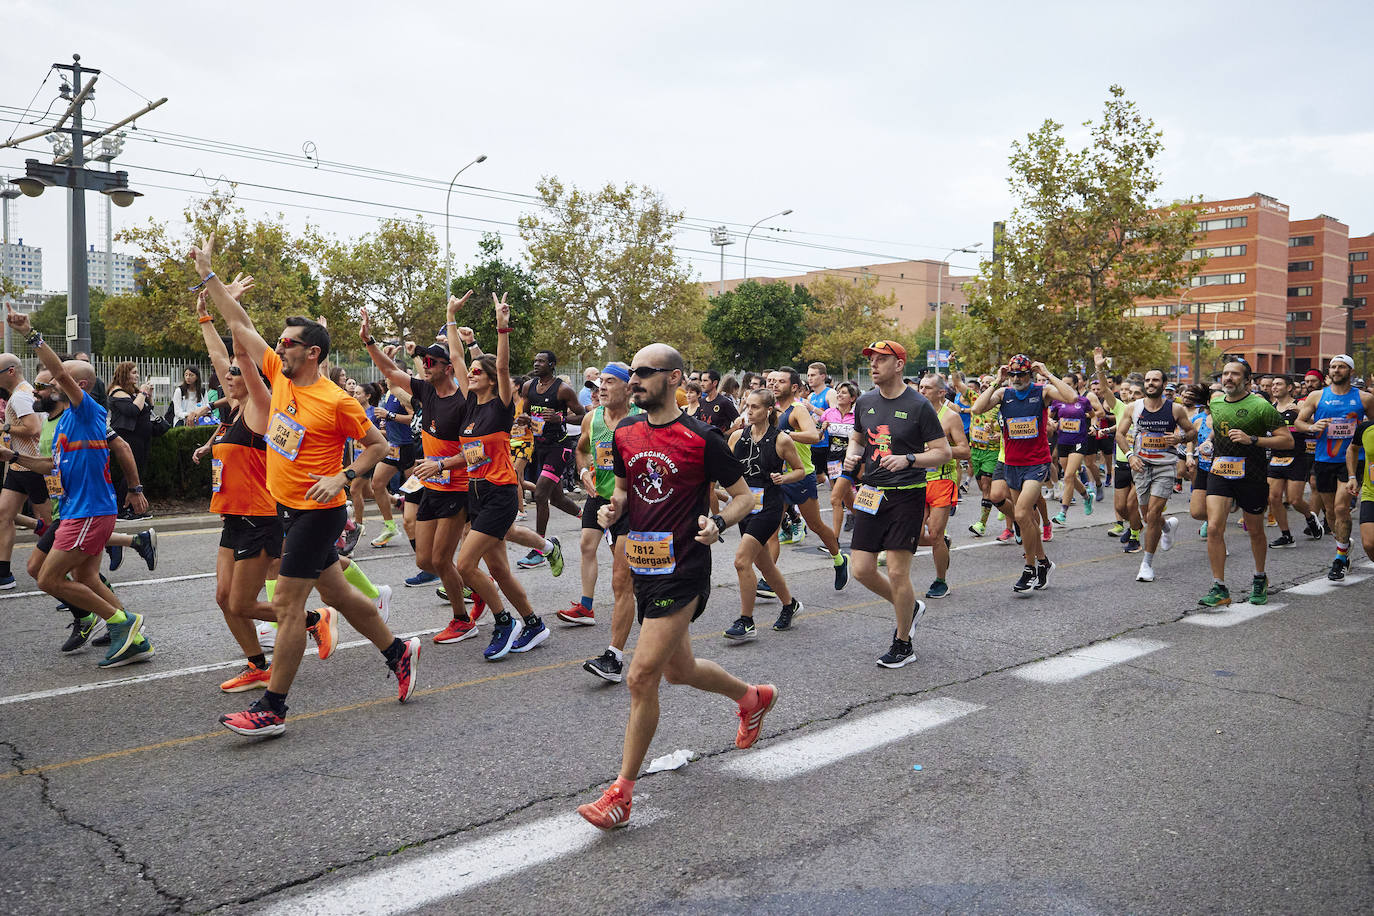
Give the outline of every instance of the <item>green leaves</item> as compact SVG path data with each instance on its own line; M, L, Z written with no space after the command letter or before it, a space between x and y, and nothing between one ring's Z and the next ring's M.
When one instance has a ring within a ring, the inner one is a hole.
M506 296L510 307L510 335L511 361L513 372L517 373L531 363L535 348L535 328L544 305L532 274L517 264L506 262L501 256L503 245L499 234L485 234L479 244L481 260L464 268L464 273L453 278L450 294L462 297L470 288L474 294L456 316L457 324L471 327L484 351L495 353L497 336L492 296Z
M792 288L783 282L761 283L750 280L742 283L729 292L713 297L703 328L713 347L718 363L723 368L760 368L784 365L796 357L806 337L807 306L813 299L804 287Z

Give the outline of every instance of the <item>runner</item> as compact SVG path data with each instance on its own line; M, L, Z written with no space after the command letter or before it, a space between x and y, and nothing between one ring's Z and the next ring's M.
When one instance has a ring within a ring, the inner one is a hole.
M830 499L832 510L833 531L838 535L843 531L853 530L853 487L851 479L844 472L843 463L854 428L854 405L859 396L859 388L853 383L845 380L836 387L836 405L826 409L822 416L823 429L830 437L830 449L827 462L827 475L830 480ZM849 508L850 518L845 522L845 508Z
M102 582L99 571L101 555L115 524L118 508L109 475L108 414L87 392L96 380L91 364L80 361L63 362L31 325L29 316L16 311L8 304L7 322L16 334L22 335L69 402L57 424L53 458L43 459L16 452L9 457L26 470L47 475L56 467L64 490L64 517L56 529L51 551L45 557L37 577L38 587L71 607L87 610L103 620L112 642L99 667L112 668L150 659L156 650L142 632L144 615L126 612L116 595ZM139 517L148 511L136 468L128 480L129 507Z
M379 649L398 682L398 697L403 703L415 691L420 639L403 641L394 636L372 602L347 579L334 544L348 519L342 490L362 471L371 467L386 454L385 437L370 424L358 403L320 374L319 364L329 353L330 335L321 324L305 317L289 317L275 350L256 332L248 315L210 268L214 237L213 233L190 253L197 271L221 315L267 377L272 387L271 416L267 433L267 483L284 530L281 567L272 603L278 628L268 690L248 710L222 716L220 722L241 735L277 736L285 730L286 698L304 653L307 630L315 637L322 661L331 655L336 641L336 612ZM351 437L366 445L359 458L346 470L340 465L344 440ZM319 611L306 612L305 603L314 588L328 605Z
M46 527L52 520L52 509L44 476L14 463L9 463L4 472L3 487L0 494L0 590L15 588L16 580L11 571L11 561L16 530L15 523L27 500ZM0 387L8 391L9 395L4 411L4 445L17 453L36 459L40 454L39 447L44 417L34 409L35 394L33 386L24 379L22 365L18 357L4 352L0 357Z
M1357 427L1353 443L1346 451L1347 479L1347 491L1351 497L1359 499L1359 528L1362 546L1367 557L1374 562L1374 423L1373 414L1367 414L1365 420ZM1362 453L1362 460L1357 453Z
M1075 490L1084 496L1084 517L1092 516L1096 493L1094 487L1081 483L1079 472L1088 456L1098 452L1098 444L1088 436L1094 417L1102 413L1102 406L1097 396L1091 394L1080 395L1071 403L1064 404L1056 402L1051 409L1058 432L1056 451L1058 459L1063 462L1063 484L1060 501L1062 509L1051 520L1061 526L1067 525L1067 513ZM1078 392L1080 381L1075 373L1068 373L1064 380Z
M1207 385L1198 384L1185 388L1185 405L1191 410L1190 417L1196 431L1196 438L1187 444L1186 467L1191 482L1189 506L1190 516L1201 523L1199 538L1207 540L1207 511L1206 494L1214 447L1209 406L1210 391Z
M395 385L388 378L386 394L377 407L376 414L382 425L388 447L387 455L373 470L371 484L372 494L383 518L383 531L369 543L375 548L386 547L399 533L393 514L392 501L388 486L395 475L407 476L415 461L414 432L411 425L415 415L408 405L413 399L408 386ZM385 355L394 361L392 348L384 348Z
M1303 402L1295 425L1298 431L1313 436L1315 444L1315 490L1336 541L1336 555L1327 574L1328 580L1341 581L1348 570L1351 527L1351 507L1339 485L1347 482L1346 450L1353 439L1356 427L1365 417L1374 416L1374 394L1353 389L1350 382L1355 363L1350 356L1342 354L1331 358L1328 369L1329 385L1308 395Z
M734 431L728 441L732 454L744 466L744 479L755 499L755 506L740 524L741 542L735 554L734 564L740 588L741 615L723 634L728 641L743 641L755 639L754 611L756 594L753 573L755 567L772 592L783 604L772 629L780 631L791 629L794 616L802 609L801 603L793 597L785 579L767 549L776 538L782 521L782 486L801 480L806 474L798 448L788 434L777 429L776 400L770 391L762 389L751 393L746 399L746 419L750 427Z
M610 501L615 485L612 463L612 442L615 429L626 416L641 413L629 401L629 366L622 362L611 362L600 371L597 387L600 403L583 422L576 453L582 485L589 494L582 512L581 557L582 598L567 610L558 612L559 619L569 623L584 625L596 624L593 602L598 574L597 549L600 542L605 539L612 551L612 606L610 646L599 656L585 661L582 669L611 683L619 683L623 676L623 653L633 622L633 587L629 565L623 549L628 522L623 518L607 532L598 521L599 509Z
M1295 507L1306 521L1304 533L1310 540L1318 540L1323 536L1322 527L1303 496L1313 467L1312 457L1308 453L1308 443L1316 444L1311 437L1297 430L1296 423L1301 407L1294 399L1292 381L1288 375L1278 375L1271 380L1270 390L1274 405L1289 427L1294 439L1294 448L1287 450L1272 451L1268 465L1269 511L1280 529L1280 536L1268 544L1271 549L1293 547L1296 543L1289 528L1288 505Z
M1134 553L1140 551L1140 537L1143 526L1138 499L1128 457L1113 437L1108 448L1114 454L1112 481L1114 489L1114 506L1117 522L1107 532L1110 537L1119 537L1125 553ZM1129 405L1144 395L1142 387L1122 383L1122 397L1116 397L1104 372L1106 358L1101 347L1094 350L1102 408L1111 416L1114 428L1125 414Z
M1267 551L1263 517L1268 501L1266 449L1292 449L1293 438L1278 411L1260 395L1250 393L1251 368L1246 362L1234 360L1224 364L1221 376L1223 393L1210 400L1214 454L1208 477L1207 502L1208 526L1208 553L1214 584L1198 604L1208 607L1228 606L1233 601L1225 581L1226 548L1225 543L1226 524L1233 500L1242 510L1251 545L1255 571L1249 602L1264 605L1268 599L1268 582L1265 565Z
M910 579L911 562L922 533L926 504L925 490L927 470L948 463L953 452L934 409L924 397L903 383L906 349L896 341L881 340L864 349L875 387L861 395L855 407L855 429L845 461L846 472L853 473L862 468L863 480L855 498L856 518L853 539L856 578L870 591L892 604L896 625L889 650L877 659L877 665L897 669L914 660L913 640L916 627L927 606L916 597ZM886 573L878 572L878 552L886 552Z
M1046 425L1049 401L1073 403L1078 395L1067 383L1057 378L1041 363L1018 353L1006 365L999 368L998 383L1010 378L1011 385L983 391L972 409L980 414L995 406L1000 406L1006 485L1012 496L1024 546L1025 566L1013 590L1019 593L1045 588L1054 565L1045 554L1042 541L1048 521L1041 525L1037 506L1044 500L1040 485L1047 479L1050 459ZM1032 372L1042 377L1048 385L1032 384Z
M970 448L963 434L963 425L958 412L946 400L947 389L944 382L934 373L923 377L919 386L920 392L934 408L951 447L952 456L949 461L926 473L926 511L924 533L919 545L931 547L936 577L925 594L925 598L940 599L950 594L947 579L950 558L949 539L945 534L948 521L958 502L959 460L970 457Z
M830 387L827 368L823 362L811 362L807 368L806 381L809 391L806 398L814 422L820 427L825 411L838 405L836 388ZM829 433L822 428L820 440L812 448L812 465L819 483L827 481L830 446Z
M600 829L623 827L630 816L634 783L659 722L659 683L664 679L728 697L738 704L737 748L750 748L758 739L765 715L775 705L779 691L772 685L750 685L726 673L718 664L695 658L688 632L690 622L702 614L710 594L711 546L729 526L742 522L755 505L741 468L723 440L704 424L684 418L672 394L683 374L683 360L675 348L653 343L634 354L630 391L635 404L647 413L619 424L613 439L615 489L610 503L599 510L599 522L608 529L624 516L630 521L627 542L641 629L628 677L631 701L619 778L594 802L578 807L578 813ZM718 516L706 517L707 492L714 481L725 487L731 499Z
M534 442L531 466L535 475L536 530L541 539L547 536L550 504L575 517L580 517L580 509L564 492L560 482L565 469L572 458L576 440L567 436L564 420L569 415L580 418L585 414L585 409L578 400L577 393L555 376L556 358L552 351L541 350L534 356L531 380L524 387L522 394L526 402ZM532 547L529 554L517 562L521 568L533 568L546 562L545 554Z
M1133 474L1138 502L1145 506L1145 528L1144 551L1136 581L1155 582L1153 563L1156 550L1171 550L1178 521L1173 517L1164 518L1164 513L1174 489L1174 478L1178 444L1195 441L1197 433L1183 405L1164 398L1165 372L1160 369L1150 369L1144 375L1144 398L1133 402L1127 412L1119 419L1116 433L1118 447L1126 453Z
M985 536L987 522L993 507L1006 499L1006 492L993 496L994 483L997 482L999 491L1005 491L1005 472L1001 461L1002 447L999 411L995 408L976 414L970 413L970 469L982 493L980 518L969 526L969 531L979 538ZM979 388L979 393L992 387L992 378L985 378ZM976 393L973 397L973 404L978 400Z

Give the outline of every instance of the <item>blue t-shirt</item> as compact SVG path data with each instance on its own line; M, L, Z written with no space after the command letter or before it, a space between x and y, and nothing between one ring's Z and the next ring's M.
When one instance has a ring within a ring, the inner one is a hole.
M53 447L54 460L60 471L64 492L62 514L65 519L86 518L117 514L118 509L109 472L109 449L107 439L107 410L86 393L79 403L69 406L58 420Z
M413 431L410 421L398 421L389 419L384 421L384 429L388 445L395 446L410 444L413 440ZM382 409L389 413L394 413L402 411L403 406L400 400L393 394L388 394L381 404Z
M808 402L822 413L829 407L828 396L834 389L827 386L818 392L811 392L808 396ZM830 443L830 437L828 431L822 431L820 439L813 447L817 449L828 448ZM818 428L821 422L817 420Z
M956 407L960 408L960 415L964 430L965 436L969 437L971 426L971 415L968 411L971 406L971 402L967 401L963 392L958 392L954 399Z

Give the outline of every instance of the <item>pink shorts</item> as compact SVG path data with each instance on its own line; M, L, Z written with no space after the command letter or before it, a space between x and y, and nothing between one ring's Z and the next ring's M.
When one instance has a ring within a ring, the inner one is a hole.
M105 547L115 528L116 515L68 519L61 519L54 542L53 549L59 551L79 551L91 556L98 555Z

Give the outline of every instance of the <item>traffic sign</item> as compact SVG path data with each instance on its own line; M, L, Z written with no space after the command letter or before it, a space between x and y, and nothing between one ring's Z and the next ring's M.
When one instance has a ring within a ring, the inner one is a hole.
M1183 365L1176 365L1172 367L1175 378L1181 380L1187 380L1190 376L1190 366L1185 364Z
M927 351L927 367L932 368L947 368L949 364L950 350L946 349L942 349L938 351L931 349Z

